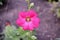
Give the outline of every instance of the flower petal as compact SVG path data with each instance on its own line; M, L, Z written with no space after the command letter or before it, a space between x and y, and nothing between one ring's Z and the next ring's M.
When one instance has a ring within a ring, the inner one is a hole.
M22 25L24 30L28 30L28 23L26 22Z
M30 22L29 25L28 29L31 30L35 29L34 28L34 26L32 22Z
M40 23L40 19L36 17L33 17L32 19L32 23L36 26L34 27L38 27L39 23Z
M19 14L19 18L21 15L21 17L26 18L27 14L27 12L20 12Z
M32 10L31 10L27 12L29 17L32 17L37 16L36 12Z
M26 12L21 12L19 13L19 17L22 16L23 18L30 17L37 16L36 12L32 10L30 10Z
M22 26L24 24L25 20L24 19L20 17L21 18L17 19L16 23L20 26Z

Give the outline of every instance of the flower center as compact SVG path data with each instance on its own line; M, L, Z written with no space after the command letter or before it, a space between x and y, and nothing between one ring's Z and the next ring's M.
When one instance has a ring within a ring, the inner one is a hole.
M31 21L31 18L30 17L26 17L26 21L29 22Z

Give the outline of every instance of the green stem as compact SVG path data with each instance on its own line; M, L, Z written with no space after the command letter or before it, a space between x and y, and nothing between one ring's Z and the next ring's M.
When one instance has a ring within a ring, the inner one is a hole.
M28 10L30 10L30 0L28 2Z
M51 2L51 0L48 1Z

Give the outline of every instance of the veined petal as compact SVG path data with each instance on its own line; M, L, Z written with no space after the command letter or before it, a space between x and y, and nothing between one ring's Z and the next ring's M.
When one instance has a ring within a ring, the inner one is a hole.
M27 22L26 22L22 25L24 30L28 30L28 26L29 26Z
M35 29L34 28L34 26L32 22L30 22L29 25L28 29L31 30Z
M32 10L31 10L27 12L28 16L31 17L37 16L36 12Z
M20 17L21 18L17 19L16 23L20 26L24 24L25 20L24 19Z
M30 10L26 12L21 12L19 13L19 17L22 16L24 18L28 17L32 17L37 16L36 12L32 10Z
M20 12L19 14L19 18L21 15L21 17L26 18L27 14L27 12Z
M32 23L36 26L34 27L38 27L39 23L40 23L40 19L36 17L33 17L32 19Z

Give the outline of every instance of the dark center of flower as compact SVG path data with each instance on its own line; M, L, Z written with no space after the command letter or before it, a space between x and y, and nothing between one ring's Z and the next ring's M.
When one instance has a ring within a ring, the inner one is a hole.
M31 18L30 17L26 17L26 21L29 22L31 21Z

